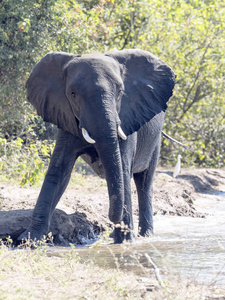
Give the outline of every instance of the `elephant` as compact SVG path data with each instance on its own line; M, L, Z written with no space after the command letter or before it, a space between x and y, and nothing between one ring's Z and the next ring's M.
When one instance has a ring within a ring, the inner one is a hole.
M113 232L114 243L121 243L126 240L131 242L135 238L132 212L131 189L131 180L133 176L137 191L139 211L139 236L151 236L153 232L153 212L152 208L153 186L153 179L159 155L162 128L168 100L172 95L176 80L176 76L172 69L163 61L148 51L137 49L127 49L125 50L114 50L103 53L97 53L78 55L62 52L51 52L44 56L34 67L26 83L28 101L36 108L37 112L46 122L50 122L58 126L56 143L38 199L33 212L31 223L28 229L20 235L19 240L30 238L38 240L48 233L50 221L54 210L68 184L75 161L80 156L89 164L98 175L106 179L109 198L109 220L116 225Z

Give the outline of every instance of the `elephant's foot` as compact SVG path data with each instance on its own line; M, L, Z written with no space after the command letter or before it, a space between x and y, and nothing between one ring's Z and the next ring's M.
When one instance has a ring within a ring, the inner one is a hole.
M120 244L124 242L125 241L132 243L135 241L135 237L133 231L127 228L128 229L124 229L120 227L116 227L113 232L112 235L115 244Z
M138 227L140 228L139 235L145 237L150 237L154 235L153 228L151 227Z

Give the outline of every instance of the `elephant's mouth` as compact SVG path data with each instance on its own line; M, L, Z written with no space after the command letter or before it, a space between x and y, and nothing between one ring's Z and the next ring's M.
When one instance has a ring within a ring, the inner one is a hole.
M95 144L96 142L95 140L91 138L87 130L83 127L81 128L83 137L87 142L91 144ZM117 133L118 131L118 136L124 140L128 139L127 138L127 137L123 131L120 125L118 127Z

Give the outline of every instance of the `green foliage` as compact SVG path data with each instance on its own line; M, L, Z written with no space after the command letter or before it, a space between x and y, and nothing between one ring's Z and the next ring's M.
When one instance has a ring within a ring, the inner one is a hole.
M184 156L187 164L195 164L203 166L212 166L219 167L223 166L225 162L224 157L225 153L224 144L225 127L224 123L225 105L223 97L224 89L224 75L225 65L223 48L225 44L225 27L223 21L225 14L225 3L222 1L209 1L205 3L198 1L193 1L189 3L182 1L167 10L167 21L165 24L165 35L162 36L164 45L169 45L169 51L162 48L164 53L164 58L174 69L177 75L177 83L174 95L170 102L165 124L165 131L178 139L182 137L182 141L189 144L194 152L184 152ZM162 155L170 158L174 146L170 145L169 150L166 144L162 144ZM158 56L162 57L163 53L158 52ZM158 48L161 43L157 43Z
M13 152L19 137L25 142L21 148L17 145L17 150L26 153L31 153L30 145L35 143L39 154L40 149L39 140L43 139L45 131L45 126L41 119L36 116L33 109L26 100L25 83L34 64L45 54L50 51L63 51L75 53L90 53L96 51L102 52L113 49L140 48L150 51L164 60L171 66L177 75L177 84L173 96L170 101L164 127L164 131L182 142L189 145L193 151L184 151L165 139L162 139L161 161L164 164L173 159L180 151L185 160L186 164L195 164L199 166L222 167L225 163L225 149L224 145L225 127L224 75L225 65L224 55L225 41L225 0L190 1L178 0L92 0L88 1L80 0L34 0L1 0L0 6L0 101L2 110L0 112L0 139L6 139L7 149L11 147ZM1 156L0 167L4 171L3 160ZM34 169L41 169L42 165L35 165ZM17 170L23 170L21 165Z
M46 169L46 164L49 160L50 156L52 153L54 147L54 143L49 143L46 141L37 141L34 143L29 144L29 146L25 145L23 140L19 137L11 142L7 142L7 139L0 138L0 171L7 175L9 179L18 180L22 186L28 183L32 185L36 183L41 177L42 179Z
M31 69L37 59L41 57L40 45L44 46L43 42L46 32L46 25L49 19L50 9L54 1L42 1L20 0L16 1L8 0L4 0L0 2L0 89L0 98L2 110L0 113L0 136L12 139L23 134L30 122L29 115L31 111L30 105L25 100L25 83Z

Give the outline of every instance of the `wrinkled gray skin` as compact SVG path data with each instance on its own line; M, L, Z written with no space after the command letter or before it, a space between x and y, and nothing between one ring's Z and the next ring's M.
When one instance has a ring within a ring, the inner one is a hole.
M42 188L34 210L31 225L18 239L27 238L29 232L32 239L41 239L43 235L48 233L49 226L53 212L68 183L76 159L80 156L92 167L99 176L106 178L110 203L109 217L112 222L118 225L122 220L129 229L126 233L119 227L114 230L114 243L121 243L124 239L133 240L133 225L130 181L133 176L136 185L139 203L139 221L140 235L149 237L153 232L153 215L152 210L153 178L159 155L161 133L165 111L175 83L175 76L172 70L162 61L150 53L142 50L123 50L121 51L111 51L104 54L97 53L80 56L61 52L46 54L34 68L27 82L28 100L32 103L44 120L57 125L59 129L56 144ZM95 143L91 144L86 141L82 135L81 128L85 128ZM127 137L125 141L118 136L118 128L119 124Z

